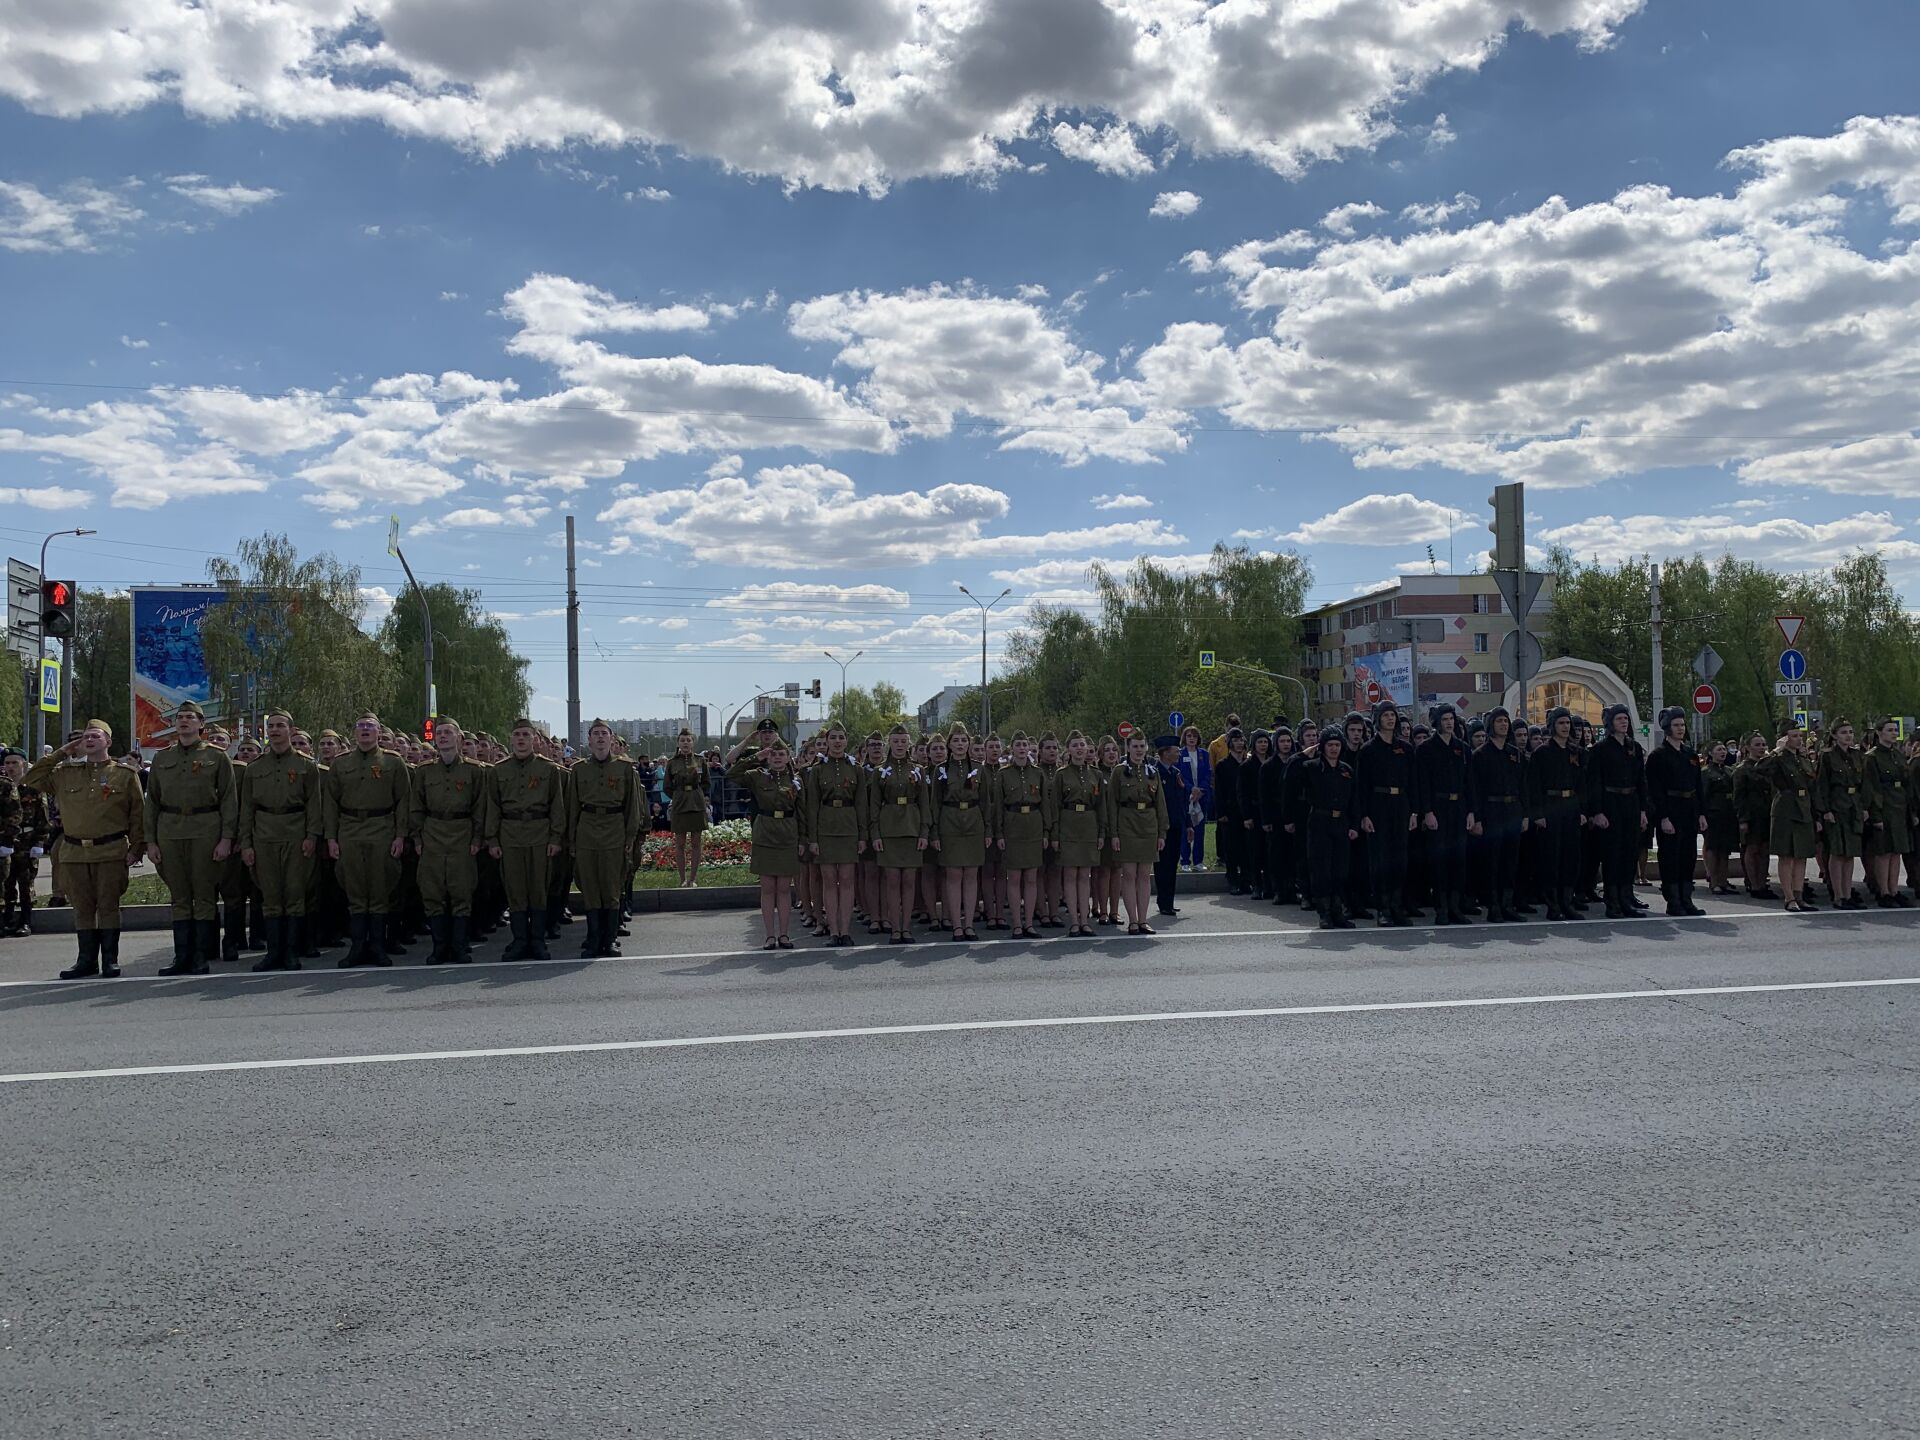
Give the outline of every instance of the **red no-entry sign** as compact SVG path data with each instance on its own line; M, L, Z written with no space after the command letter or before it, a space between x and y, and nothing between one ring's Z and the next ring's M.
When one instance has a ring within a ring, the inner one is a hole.
M1719 699L1717 689L1712 685L1703 683L1697 686L1693 694L1693 709L1700 715L1710 715L1717 710Z

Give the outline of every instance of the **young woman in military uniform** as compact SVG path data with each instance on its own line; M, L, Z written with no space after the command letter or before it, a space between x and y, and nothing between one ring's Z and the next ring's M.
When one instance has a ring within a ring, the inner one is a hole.
M1091 875L1093 920L1106 925L1118 925L1121 896L1118 853L1110 842L1112 838L1110 830L1106 842L1101 846L1100 858ZM1112 735L1104 735L1097 744L1095 764L1102 777L1108 777L1122 763L1123 755L1118 741Z
M1915 901L1900 890L1901 859L1911 847L1907 785L1907 761L1901 752L1898 721L1883 718L1875 732L1875 743L1865 758L1866 850L1870 881L1882 908L1911 907Z
M775 731L760 749L739 751L727 770L728 779L746 789L752 801L753 814L750 868L758 878L760 910L766 937L763 950L791 949L787 892L790 881L800 873L802 848L801 784L785 741Z
M1052 809L1056 818L1054 836L1072 937L1092 937L1090 884L1110 840L1106 777L1091 763L1089 742L1083 733L1075 729L1068 736L1065 761L1052 774Z
M1735 811L1740 833L1743 879L1748 895L1760 899L1778 898L1768 882L1768 844L1774 792L1766 770L1770 752L1765 736L1754 730L1743 741L1741 759L1733 770Z
M989 929L1008 930L1007 886L1003 852L996 845L998 833L993 794L986 797L988 834L980 882L983 914ZM991 733L974 744L973 753L975 768L981 772L984 784L991 791L1004 764L1004 743L996 733Z
M1035 907L1038 927L1043 928L1060 928L1062 923L1057 917L1057 911L1064 906L1061 869L1058 859L1057 844L1050 843L1044 850L1039 876L1039 897ZM1041 773L1043 783L1050 784L1061 762L1061 745L1057 736L1049 731L1040 737L1035 749L1035 762Z
M1164 789L1158 767L1146 760L1147 743L1138 728L1128 738L1126 760L1109 775L1111 846L1119 861L1119 887L1126 906L1129 935L1149 935L1157 933L1146 920L1153 865L1164 845L1169 826Z
M1009 909L1013 939L1041 939L1033 924L1038 894L1038 873L1052 826L1047 810L1047 786L1033 758L1031 743L1026 735L1017 731L1012 740L1012 762L999 771L994 809L997 815L995 842L1003 860L1007 881Z
M888 735L882 763L873 769L866 789L865 822L879 876L880 912L893 944L913 943L912 914L916 878L924 865L922 854L928 843L930 808L924 774L912 761L910 734L903 725L895 725Z
M1820 755L1816 771L1815 804L1822 821L1822 835L1826 857L1826 876L1831 900L1836 909L1865 909L1865 904L1854 897L1853 862L1861 853L1865 806L1865 769L1862 756L1855 746L1855 733L1852 724L1843 718L1835 722L1828 747Z
M945 889L940 849L931 843L938 819L938 796L931 793L935 775L945 768L951 752L946 737L936 732L927 738L922 749L925 759L920 762L929 784L929 840L918 881L921 898L921 911L931 929L946 928Z
M682 729L677 737L676 752L667 763L664 780L674 852L675 866L680 888L695 888L702 855L704 832L708 825L710 780L705 760L694 753L694 738L689 730Z
M974 765L971 739L963 729L956 729L949 740L945 763L935 768L931 776L933 825L930 844L940 855L946 890L947 921L954 941L978 939L973 923L979 896L981 869L986 859L988 822L986 805L992 789L992 776Z
M1803 898L1807 863L1816 853L1815 794L1818 766L1814 757L1806 752L1806 734L1795 726L1784 732L1778 745L1761 767L1773 791L1769 845L1777 860L1785 910L1796 913L1808 912L1818 908Z
M803 799L803 829L808 849L817 862L824 909L832 945L852 946L851 928L857 869L866 842L861 823L861 806L866 779L862 768L847 753L847 736L844 727L835 722L827 731L827 755L805 773Z
M1728 764L1728 746L1716 741L1710 748L1701 776L1707 826L1703 848L1710 894L1729 895L1736 893L1730 882L1729 856L1741 847L1738 810L1734 795L1734 774Z

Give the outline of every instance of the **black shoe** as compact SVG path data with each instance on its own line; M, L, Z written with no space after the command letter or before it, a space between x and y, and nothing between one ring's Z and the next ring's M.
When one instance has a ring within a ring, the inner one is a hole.
M98 977L101 973L100 959L101 949L100 932L96 930L81 930L76 933L78 952L76 962L73 966L60 972L58 978L68 980Z
M1337 901L1333 902L1334 929L1356 929L1356 923L1350 916L1343 902Z

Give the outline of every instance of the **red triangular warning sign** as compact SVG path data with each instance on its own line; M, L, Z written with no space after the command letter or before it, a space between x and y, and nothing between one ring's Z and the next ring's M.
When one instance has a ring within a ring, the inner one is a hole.
M1799 634L1804 624L1804 616L1776 616L1776 623L1783 637L1786 647L1790 649L1796 646Z

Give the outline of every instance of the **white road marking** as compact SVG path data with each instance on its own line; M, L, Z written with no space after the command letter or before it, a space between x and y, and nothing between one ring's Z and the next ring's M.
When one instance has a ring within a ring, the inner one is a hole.
M1920 986L1920 977L1909 977L1450 999L926 1023L794 1031L404 1053L285 1058L9 1074L0 1074L4 1084L441 1061L679 1049L775 1042L1213 1020L1231 1020L1599 1002Z
M398 964L388 967L341 970L326 961L312 962L299 972L216 971L205 976L126 975L115 981L92 980L26 979L0 981L0 989L165 983L183 985L243 981L273 982L294 974L370 981L417 970L453 976L493 968L524 969L646 962L678 962L844 953L807 937L797 938L795 950L768 952L757 946L730 950L668 953L642 953L594 959L556 955L547 961L477 961L465 966ZM1229 930L1162 930L1152 936L1129 936L1123 931L1095 936L1099 943L1154 944L1177 941L1275 937L1360 938L1404 938L1426 931L1443 940L1450 934L1478 931L1509 934L1550 927L1557 934L1578 934L1563 928L1566 923L1540 920L1500 924L1478 921L1443 927L1421 924L1385 930L1360 922L1353 931L1321 931L1317 926L1256 928ZM1792 920L1809 921L1875 913L1824 911L1795 914L1781 910L1719 910L1694 917L1644 916L1647 922L1686 924L1702 921ZM1043 955L1065 936L1034 942L1019 942L992 936L964 943L930 936L903 950L879 939L855 947L853 954L881 952L900 959L928 948L970 948L981 945L1035 944ZM1588 923L1625 923L1592 916Z

